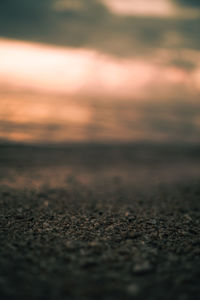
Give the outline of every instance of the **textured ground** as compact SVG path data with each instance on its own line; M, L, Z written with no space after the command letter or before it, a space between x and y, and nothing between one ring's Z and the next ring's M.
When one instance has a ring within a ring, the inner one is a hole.
M200 291L199 283L200 273L200 155L199 149L194 147L176 147L137 145L135 146L73 146L60 149L1 146L0 151L0 294L1 300L14 299L106 299L174 299L179 300L198 299Z

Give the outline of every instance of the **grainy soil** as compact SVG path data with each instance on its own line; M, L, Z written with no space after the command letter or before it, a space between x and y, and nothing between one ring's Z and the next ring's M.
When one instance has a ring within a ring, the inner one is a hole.
M82 145L61 147L1 146L0 145L0 299L31 299L35 300L94 299L116 300L121 299L173 299L180 300L199 299L200 291L199 279L200 271L200 148L159 145L128 145L124 146Z

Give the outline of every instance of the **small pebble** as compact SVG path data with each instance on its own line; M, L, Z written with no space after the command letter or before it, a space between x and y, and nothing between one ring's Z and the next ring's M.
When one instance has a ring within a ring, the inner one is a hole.
M139 289L140 290L138 285L134 284L130 284L127 288L128 295L129 294L133 296L137 295L139 293Z
M134 274L144 274L150 272L152 270L152 266L151 265L148 261L143 261L145 262L135 264L132 270Z

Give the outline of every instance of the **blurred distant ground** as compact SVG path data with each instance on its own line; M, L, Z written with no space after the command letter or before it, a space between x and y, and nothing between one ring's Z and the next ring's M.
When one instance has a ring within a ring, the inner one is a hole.
M52 146L0 145L0 299L153 299L176 299L181 300L198 299L200 291L199 283L200 267L200 145L146 144L127 145L78 145Z

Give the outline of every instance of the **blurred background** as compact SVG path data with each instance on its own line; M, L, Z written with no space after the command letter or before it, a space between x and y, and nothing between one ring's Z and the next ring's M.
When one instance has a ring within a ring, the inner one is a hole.
M200 135L200 42L199 36L200 20L200 1L196 0L45 0L20 0L16 1L0 0L0 142L42 143L99 142L143 142L198 143Z

